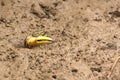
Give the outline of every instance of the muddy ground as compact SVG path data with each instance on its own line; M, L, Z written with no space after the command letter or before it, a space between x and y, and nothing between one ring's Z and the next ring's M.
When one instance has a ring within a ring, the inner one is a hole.
M0 80L120 80L120 67L118 63L110 79L105 79L112 66L115 60L120 54L120 0L0 0ZM51 44L47 44L38 46L30 49L24 47L24 39L30 34L35 31L47 31L54 40Z

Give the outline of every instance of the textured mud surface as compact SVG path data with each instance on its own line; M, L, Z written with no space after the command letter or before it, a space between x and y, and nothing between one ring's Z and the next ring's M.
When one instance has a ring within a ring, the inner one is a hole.
M113 63L118 56L120 56L120 0L0 0L0 80L109 80L106 77ZM38 46L31 49L24 47L24 40L26 36L30 34L35 31L47 31L54 40L53 44L47 44ZM110 80L120 80L120 67L118 63L112 75L111 76Z

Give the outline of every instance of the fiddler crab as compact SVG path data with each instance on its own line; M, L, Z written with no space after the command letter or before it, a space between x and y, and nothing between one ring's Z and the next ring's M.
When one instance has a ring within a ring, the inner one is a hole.
M42 44L50 43L54 40L48 36L47 32L36 32L32 33L32 35L27 36L24 42L26 48L27 47L29 48Z

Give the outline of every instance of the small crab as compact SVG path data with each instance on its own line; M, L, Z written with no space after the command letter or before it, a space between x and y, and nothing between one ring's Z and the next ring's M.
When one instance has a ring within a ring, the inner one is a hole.
M28 48L42 44L50 43L52 40L53 39L49 37L46 32L34 32L33 34L28 36L28 38L27 36L24 42L26 48L27 46Z

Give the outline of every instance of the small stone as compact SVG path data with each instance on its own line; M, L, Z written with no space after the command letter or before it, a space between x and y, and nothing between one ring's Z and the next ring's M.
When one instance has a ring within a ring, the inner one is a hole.
M79 71L76 69L72 69L72 72L77 73Z

